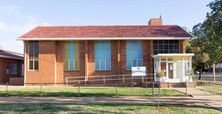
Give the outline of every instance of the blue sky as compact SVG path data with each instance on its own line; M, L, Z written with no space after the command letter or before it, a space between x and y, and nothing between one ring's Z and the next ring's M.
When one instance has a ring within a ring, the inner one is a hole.
M171 25L169 24L178 25L189 28L187 29L192 31L192 27L196 24L204 20L209 9L206 5L213 0L0 0L0 42L1 48L22 53L23 51L23 43L20 41L16 41L17 38L23 34L29 31L33 28L40 25L146 25L151 17L152 18L158 17L162 14L163 22L164 24Z

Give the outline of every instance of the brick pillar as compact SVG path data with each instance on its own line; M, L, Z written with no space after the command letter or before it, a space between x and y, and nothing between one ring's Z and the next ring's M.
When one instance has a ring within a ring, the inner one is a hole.
M64 42L60 41L57 41L56 44L56 62L57 66L56 71L57 69L56 73L57 72L56 78L56 82L59 83L65 83L64 68Z
M95 74L95 69L94 66L95 68L94 54L94 47L95 41L88 41L88 78L91 78L89 77Z
M185 53L185 40L179 40L179 53Z
M149 56L150 54L149 59L149 64L148 62L149 65L149 69L148 67L149 71L149 74L153 74L153 72L154 68L153 70L154 65L153 54L153 40L150 40L149 43ZM150 75L151 81L153 78L154 77Z
M142 49L143 53L142 51L143 55L143 66L145 66L147 71L147 74L150 72L148 68L149 66L149 41L145 40L143 41L142 42Z
M85 57L85 80L88 80L88 41L85 41L85 54L84 52L85 56L84 59Z
M122 41L120 41L120 63L119 61L120 65L120 69L119 67L120 72L118 73L122 74L126 74L127 73L126 68L126 41L124 40Z
M121 51L120 48L121 50L120 44L120 40L118 40L117 43L117 73L119 76L120 72L120 54L121 56L120 51Z

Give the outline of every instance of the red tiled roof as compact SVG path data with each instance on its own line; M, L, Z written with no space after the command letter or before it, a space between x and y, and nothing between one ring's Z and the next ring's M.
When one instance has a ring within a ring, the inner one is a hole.
M2 50L0 50L0 58L14 59L19 60L23 60L24 59L22 54L8 51Z
M106 37L110 38L121 37L191 37L189 33L188 33L180 27L175 25L169 25L155 26L151 26L145 25L147 26L41 26L37 27L31 31L21 36L20 38L95 38Z

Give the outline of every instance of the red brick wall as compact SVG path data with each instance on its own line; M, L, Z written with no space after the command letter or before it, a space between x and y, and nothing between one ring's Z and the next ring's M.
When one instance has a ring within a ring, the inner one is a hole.
M28 42L25 42L26 50L26 83L64 83L65 81L65 77L84 76L88 76L90 80L90 76L101 75L110 75L127 74L131 74L131 70L126 70L126 41L122 40L118 41L111 41L111 70L107 71L96 71L95 69L94 56L94 49L95 41L80 41L80 70L72 71L64 71L63 65L64 55L64 42L62 41L43 41L39 42L39 70L37 71L29 71L28 68L28 54L27 56L28 48ZM145 67L146 65L148 74L152 74L153 72L153 41L148 40L144 40L142 44L143 44L143 61ZM180 53L184 52L184 48L183 47L184 41L180 41ZM152 80L152 76L148 76L151 77Z
M25 53L26 57L26 72L25 77L26 75L25 83L54 83L55 81L55 72L56 54L56 42L54 41L42 41L40 42L39 43L39 70L35 71L30 71L28 68L28 43L25 43L26 51Z
M148 25L153 26L158 26L162 25L162 19L160 18L152 18L154 19L150 19L148 23Z
M181 53L185 53L185 40L179 40L180 52Z
M146 66L147 73L149 78L152 79L152 75L149 74L153 74L153 58L152 57L153 53L152 48L153 48L152 43L152 41L148 40L144 41L143 42L143 65Z
M10 78L10 85L24 85L24 79L21 77L12 77L14 78Z
M10 79L10 77L22 77L22 68L23 60L18 60L10 59L0 58L0 84L4 84L9 83ZM18 74L7 74L6 70L10 65L11 64L17 64L18 66Z
M56 74L57 72L56 76L56 80L55 78L57 84L58 83L64 83L64 75L63 77L64 73L63 67L64 69L63 65L65 64L63 64L64 60L64 52L63 45L64 47L64 42L60 41L62 42L56 42L56 63L57 67L56 68Z

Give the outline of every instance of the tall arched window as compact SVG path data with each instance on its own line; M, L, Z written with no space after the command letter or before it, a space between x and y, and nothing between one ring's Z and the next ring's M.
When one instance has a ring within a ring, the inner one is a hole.
M126 67L129 71L131 68L131 67L135 67L142 66L143 64L143 59L142 54L143 56L142 51L142 42L140 41L126 41L126 61L127 59L126 63Z
M65 51L64 64L64 69L67 70L79 70L79 42L77 41L73 41L69 42L66 42L65 45L65 49L64 47Z
M110 41L96 41L95 44L95 68L97 70L111 70L111 46Z

